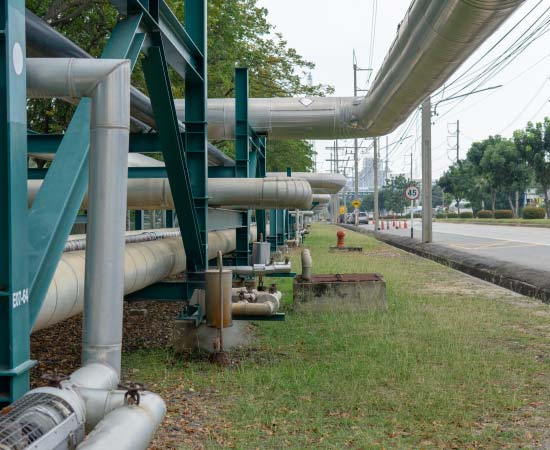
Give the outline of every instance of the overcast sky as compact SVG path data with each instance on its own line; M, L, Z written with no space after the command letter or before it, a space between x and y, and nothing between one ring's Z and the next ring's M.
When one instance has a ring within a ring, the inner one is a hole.
M494 133L509 137L515 129L523 128L528 120L541 120L550 113L550 34L545 34L534 42L506 67L488 80L479 89L503 84L501 88L468 96L466 99L444 102L438 105L432 132L433 176L439 177L456 156L455 137L449 137L456 131L456 120L460 121L460 154L463 159L472 141L483 139ZM314 83L330 84L336 88L335 96L353 95L352 53L355 48L359 67L368 68L369 64L373 9L373 0L341 0L337 2L325 0L260 0L260 4L269 10L269 20L299 54L317 65L312 74ZM458 76L506 33L517 22L536 5L534 10L480 65L487 63L506 50L518 37L526 35L526 31L541 15L547 17L550 0L527 0L523 6L463 65L451 79ZM377 10L372 66L376 74L395 35L397 26L404 16L411 0L379 0ZM411 137L398 146L390 147L390 169L392 173L408 173L410 169L410 152L414 154L414 177L420 177L420 119L410 126ZM316 141L318 171L330 170L329 153L324 148L333 142ZM390 143L402 136L403 128L399 128L389 138ZM367 72L359 75L360 84L366 86ZM385 153L382 137L382 158ZM370 140L361 144L369 145Z

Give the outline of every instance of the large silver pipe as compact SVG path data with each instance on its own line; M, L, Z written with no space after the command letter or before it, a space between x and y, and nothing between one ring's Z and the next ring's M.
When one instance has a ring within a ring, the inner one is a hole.
M129 137L130 107L130 62L126 60L45 58L27 60L27 89L29 97L69 97L74 98L91 97L92 101L90 128L90 168L88 194L88 225L84 291L83 364L96 362L110 365L120 374L122 339L122 302L124 286L124 246L126 219L127 174Z
M335 194L341 191L346 184L347 178L341 174L327 173L305 172L293 172L291 177L305 180L310 184L314 194ZM267 177L283 178L287 175L282 172L268 172Z
M312 188L308 182L301 179L285 178L212 178L208 180L209 206L216 206L231 207L239 209L269 209L310 208L312 203ZM127 184L127 209L151 210L173 210L175 207L168 179L155 178L149 179L128 179ZM30 207L42 184L42 180L28 180L28 198ZM86 195L80 208L87 209L88 199Z
M124 277L124 294L132 293L142 289L156 282L185 271L186 267L186 257L182 241L179 237L125 245ZM48 327L83 312L84 298L83 292L85 269L85 251L64 252L59 263L33 329L35 331ZM236 247L236 233L234 229L209 232L208 258L212 259L216 257L218 250L225 254L234 251ZM256 241L256 227L250 227L250 241Z
M444 1L424 0L414 0L398 28L397 35L366 97L326 98L258 98L249 100L249 119L252 127L276 140L297 139L326 139L382 136L391 132L404 121L413 110L429 95L443 84L478 47L511 15L524 0L448 0ZM210 139L234 139L235 109L234 99L210 99L208 103L208 133ZM184 114L184 100L176 100L176 110L181 118Z
M107 414L79 446L76 450L110 450L114 448L118 450L147 450L166 412L166 407L163 401L158 395L151 393L142 393L140 397L139 405L126 405L115 409ZM125 393L118 393L123 397Z

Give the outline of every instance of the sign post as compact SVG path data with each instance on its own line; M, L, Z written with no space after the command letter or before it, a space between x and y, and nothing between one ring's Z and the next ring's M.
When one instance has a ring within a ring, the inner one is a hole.
M359 213L358 208L360 207L361 203L361 202L359 199L355 198L352 202L352 204L354 208L354 223L356 228L357 228L359 223L358 221L358 217Z
M414 231L413 224L414 214L413 210L414 206L414 201L420 197L420 189L415 185L411 183L406 188L404 192L405 197L411 201L411 206L410 217L411 223L410 227L411 233L411 240L414 236Z

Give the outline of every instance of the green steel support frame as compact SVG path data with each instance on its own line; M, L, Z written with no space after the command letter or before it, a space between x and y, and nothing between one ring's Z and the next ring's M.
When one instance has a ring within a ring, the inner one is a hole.
M5 0L0 3L0 47L2 68L0 75L0 113L1 117L0 130L0 171L0 242L0 404L10 403L25 393L29 387L29 370L33 363L30 359L29 286L28 279L28 253L27 249L28 233L26 169L27 164L26 145L26 84L25 61L25 4L23 0Z
M0 242L0 404L14 401L28 390L30 362L30 332L39 312L86 191L88 182L89 126L91 108L90 99L81 99L65 135L59 136L29 136L29 148L55 148L56 157L47 171L27 171L27 156L25 44L25 0L3 0L0 4L0 46L2 66L0 78L0 112L2 123L0 127L0 235L4 237ZM137 137L142 146L152 141L163 150L167 163L167 170L181 220L185 225L182 235L191 269L200 272L207 267L207 209L206 78L206 0L185 0L186 30L163 0L112 0L126 16L113 30L101 58L130 59L134 67L143 46L147 44L144 68L151 60L160 63L148 71L149 88L159 127L159 136ZM186 81L186 148L175 116L168 77L166 60ZM27 175L44 180L31 209L27 210ZM173 108L168 113L158 109L168 104ZM200 280L187 283L193 287L200 286ZM175 120L165 122L166 113ZM189 288L181 297L190 296Z

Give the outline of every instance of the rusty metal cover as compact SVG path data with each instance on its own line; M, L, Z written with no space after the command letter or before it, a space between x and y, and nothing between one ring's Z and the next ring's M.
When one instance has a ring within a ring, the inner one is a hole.
M324 283L347 282L385 281L381 275L374 273L361 273L359 274L349 274L319 275L315 275L311 276L311 283Z

